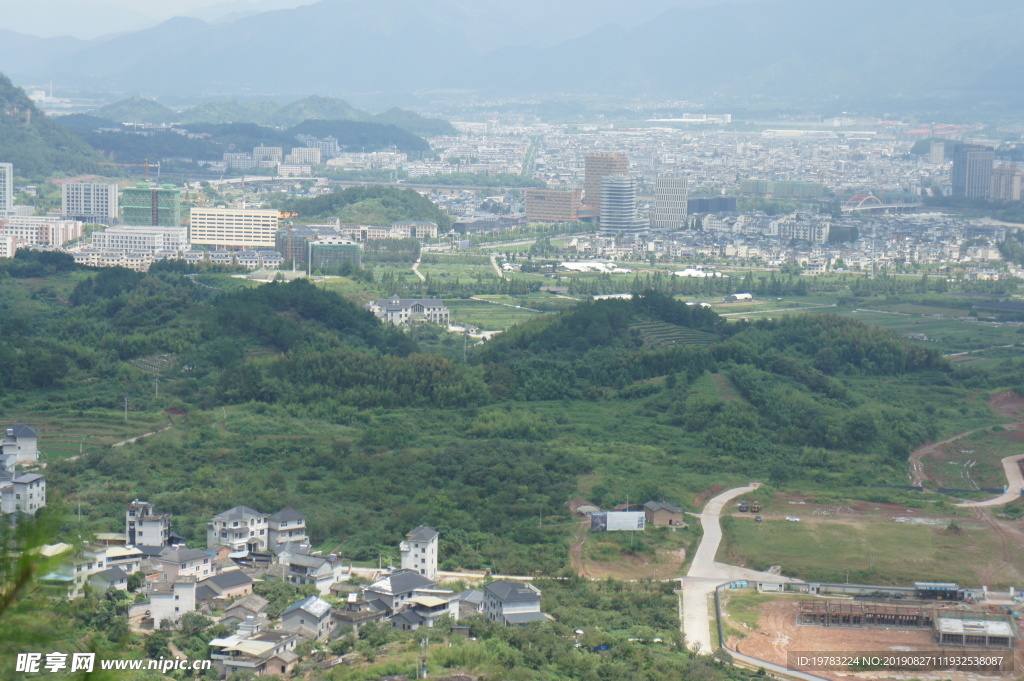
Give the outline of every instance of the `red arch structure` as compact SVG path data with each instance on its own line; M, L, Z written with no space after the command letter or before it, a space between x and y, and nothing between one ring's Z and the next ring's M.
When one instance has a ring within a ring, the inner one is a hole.
M873 195L856 195L847 200L842 207L843 210L864 210L884 207L884 205L878 198Z

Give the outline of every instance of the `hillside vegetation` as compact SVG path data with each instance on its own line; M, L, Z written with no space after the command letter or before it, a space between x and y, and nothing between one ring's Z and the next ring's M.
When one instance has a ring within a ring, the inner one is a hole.
M144 275L114 268L95 272L30 253L0 266L0 417L54 419L67 424L121 420L125 394L136 414L178 413L171 430L122 448L94 448L79 460L49 464L52 497L81 499L86 522L95 529L117 530L126 500L147 498L174 516L175 530L201 545L209 516L239 503L270 511L288 506L307 512L314 542L360 561L393 555L397 537L423 522L443 532L442 566L556 574L566 567L573 522L564 504L579 495L607 507L629 499L667 499L688 506L708 487L758 479L777 487L840 489L878 496L872 485L903 483L909 449L927 439L995 421L985 404L965 400L977 390L1024 386L1024 360L1010 360L991 370L953 368L935 352L862 324L837 317L808 315L769 322L729 324L711 311L652 292L636 299L588 302L520 327L473 351L436 354L423 351L427 330L411 334L380 323L365 310L303 280L249 288L226 276L181 274L168 265ZM634 327L648 322L680 329L680 338L699 333L700 343L651 346Z
M15 87L7 77L0 73L0 162L13 163L15 175L32 180L43 180L55 175L68 175L82 173L96 173L99 169L96 164L103 160L96 151L70 131L58 125L38 110L22 89Z

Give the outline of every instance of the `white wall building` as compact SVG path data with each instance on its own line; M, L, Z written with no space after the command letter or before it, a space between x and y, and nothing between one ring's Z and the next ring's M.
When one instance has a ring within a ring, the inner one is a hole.
M688 211L688 182L686 178L665 177L656 179L654 206L651 221L652 228L662 228L676 230L686 227Z
M166 250L177 251L186 249L188 245L188 230L183 227L137 226L117 226L93 233L92 238L93 247L99 249L112 249L146 251L152 252L160 250Z
M13 164L9 163L0 163L0 218L13 211L14 204L13 191L14 180L13 171Z
M9 215L5 217L0 217L0 236L13 236L24 246L42 245L47 246L59 246L67 242L81 238L82 232L82 222L75 220L66 220L58 217L44 216L25 216Z
M265 210L202 208L190 208L189 244L240 249L271 248L275 247L275 235L278 229L279 215L276 210Z
M66 218L91 223L109 224L118 218L118 185L114 183L68 182L61 185L62 201L62 209L61 214Z
M416 528L406 535L406 540L400 544L401 564L401 569L414 571L432 580L437 580L438 546L439 532L429 527L421 525Z

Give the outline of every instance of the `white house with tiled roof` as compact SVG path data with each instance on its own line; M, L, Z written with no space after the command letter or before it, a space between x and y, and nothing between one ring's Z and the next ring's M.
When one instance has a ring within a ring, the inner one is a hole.
M396 325L404 325L414 321L426 321L445 326L449 324L450 312L440 299L402 299L396 296L389 300L380 300L372 301L366 306L376 317Z
M236 551L249 551L264 552L268 549L269 526L269 516L246 506L237 506L215 516L207 526L207 547L227 546Z
M406 541L400 543L401 565L402 570L412 570L432 580L436 580L438 569L438 545L439 533L435 530L422 524L406 535Z

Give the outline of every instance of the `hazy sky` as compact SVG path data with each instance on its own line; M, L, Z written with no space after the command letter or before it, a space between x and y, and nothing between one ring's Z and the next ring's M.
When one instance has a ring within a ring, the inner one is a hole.
M309 4L317 0L146 0L142 2L138 0L0 0L0 28L36 36L49 37L68 35L85 39L148 27L174 16L191 15L210 21L235 12L273 10Z

